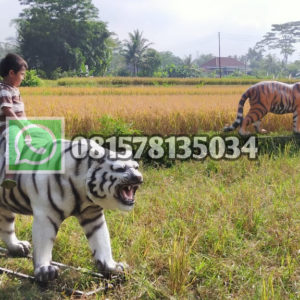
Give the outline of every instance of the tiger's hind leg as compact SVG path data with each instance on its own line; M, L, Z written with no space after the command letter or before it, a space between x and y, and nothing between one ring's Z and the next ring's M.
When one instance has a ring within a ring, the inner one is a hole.
M262 128L260 128L261 122L261 120L259 120L255 122L254 121L253 125L257 133L266 134L267 132L268 131Z
M6 245L10 253L16 256L26 256L29 254L31 246L29 242L25 241L22 241L18 240L15 234L15 223L14 225L15 218L15 214L5 209L0 207L0 239L2 239Z
M248 113L244 119L239 130L239 134L242 135L248 135L251 133L246 130L248 126L254 123L254 126L256 130L261 130L260 128L260 124L261 120L266 114L267 112L263 109L259 107L254 107L256 108L251 107Z
M300 134L300 120L299 116L300 110L296 110L293 114L293 132L296 134Z

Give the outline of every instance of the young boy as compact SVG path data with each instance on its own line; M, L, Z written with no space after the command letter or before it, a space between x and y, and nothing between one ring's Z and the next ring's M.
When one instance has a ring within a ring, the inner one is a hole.
M4 79L0 84L0 134L2 134L6 128L6 117L10 117L18 120L25 117L24 104L21 98L20 93L18 88L21 84L25 77L26 71L28 69L28 65L24 59L18 55L9 53L6 57L1 60L0 65L0 76ZM6 174L4 179L1 185L4 188L10 189L17 185L14 179L14 174Z

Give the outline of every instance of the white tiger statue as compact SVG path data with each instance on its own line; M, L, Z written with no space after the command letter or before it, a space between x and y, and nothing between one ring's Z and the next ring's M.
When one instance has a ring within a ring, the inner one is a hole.
M77 145L64 139L64 146L65 170L64 174L43 174L39 173L25 174L16 174L17 186L10 190L0 187L0 237L6 245L10 253L20 256L27 256L31 247L30 242L18 240L15 234L14 222L16 213L28 215L33 215L33 227L32 231L33 251L34 275L37 281L46 282L55 279L58 275L58 267L51 265L53 244L60 225L68 216L76 216L83 228L99 271L106 276L124 272L124 264L115 262L112 255L109 232L102 209L118 209L128 211L133 208L135 201L135 193L138 187L143 181L143 176L138 170L139 164L131 159L125 160L111 160L109 155L110 151L99 146L95 151L103 151L104 157L100 159L93 159L89 154L81 159L74 158L70 150ZM5 165L5 137L0 138L0 181L2 182ZM86 148L85 151L91 151L91 148Z

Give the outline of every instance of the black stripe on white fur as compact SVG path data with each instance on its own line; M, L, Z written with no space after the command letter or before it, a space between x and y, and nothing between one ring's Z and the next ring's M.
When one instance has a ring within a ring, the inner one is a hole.
M55 203L52 196L51 191L50 185L50 181L48 178L47 185L47 194L49 202L53 209L59 216L61 221L63 221L65 218L64 211L59 208Z

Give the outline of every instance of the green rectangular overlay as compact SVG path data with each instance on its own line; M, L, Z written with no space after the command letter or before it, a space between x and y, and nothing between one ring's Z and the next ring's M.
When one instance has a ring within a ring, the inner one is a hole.
M6 125L6 173L30 173L34 172L49 173L64 173L64 165L62 153L63 149L62 139L64 139L64 118L41 118L15 119L7 118Z

